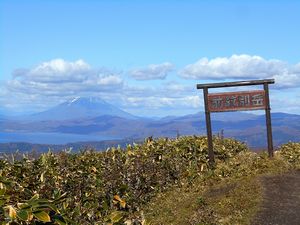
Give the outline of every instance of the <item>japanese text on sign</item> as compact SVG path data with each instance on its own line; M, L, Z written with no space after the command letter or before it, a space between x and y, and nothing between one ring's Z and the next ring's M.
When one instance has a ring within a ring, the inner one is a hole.
M214 112L231 111L244 110L248 110L265 109L266 105L265 104L265 91L263 90L259 90L255 91L235 92L216 93L210 94L208 94L208 107L209 111Z

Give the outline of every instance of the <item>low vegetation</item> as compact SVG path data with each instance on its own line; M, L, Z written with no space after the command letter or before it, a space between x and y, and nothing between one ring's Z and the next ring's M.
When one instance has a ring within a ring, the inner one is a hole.
M265 153L258 154L249 151L245 145L232 139L214 139L214 149L216 157L216 165L211 170L208 165L207 142L205 137L189 136L176 139L162 139L154 140L150 138L140 145L128 145L125 149L117 148L111 148L106 151L100 152L88 149L75 154L65 151L55 154L51 152L45 153L35 160L25 157L17 161L0 159L0 221L5 224L127 224L248 224L255 213L260 203L262 190L258 175L280 173L300 167L300 143L289 143L281 147L276 153L274 159L270 160Z

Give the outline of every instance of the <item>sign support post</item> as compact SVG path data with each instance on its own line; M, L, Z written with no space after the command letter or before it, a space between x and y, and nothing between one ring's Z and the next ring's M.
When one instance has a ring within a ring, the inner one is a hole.
M269 89L268 85L276 83L274 79L266 79L262 80L253 80L247 81L229 82L219 83L201 84L197 84L197 89L203 89L206 123L208 146L208 150L209 162L210 166L213 166L215 161L214 157L213 146L211 122L210 112L214 112L236 111L241 110L253 110L264 109L266 116L267 137L268 147L268 151L269 157L273 157L273 142L272 138L271 115L270 110ZM247 86L251 85L263 85L264 90L249 91L239 92L230 92L209 94L208 91L209 88L222 88L226 87Z
M266 121L267 133L268 151L269 157L273 157L273 148L272 131L271 118L270 109L269 92L268 84L266 83L264 83L265 98L266 104L265 112L266 116Z
M208 148L209 162L210 166L213 166L214 164L214 158L213 145L212 136L211 121L210 112L208 106L208 88L203 88L204 102L205 108L206 124L207 130Z

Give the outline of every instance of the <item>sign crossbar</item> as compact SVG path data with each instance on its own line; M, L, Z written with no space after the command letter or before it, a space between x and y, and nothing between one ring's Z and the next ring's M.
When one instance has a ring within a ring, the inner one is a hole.
M197 84L197 89L210 88L217 88L228 87L245 86L257 85L270 84L274 84L275 82L275 80L273 79L265 79L261 80L255 80L243 81L231 82L213 83L201 84Z

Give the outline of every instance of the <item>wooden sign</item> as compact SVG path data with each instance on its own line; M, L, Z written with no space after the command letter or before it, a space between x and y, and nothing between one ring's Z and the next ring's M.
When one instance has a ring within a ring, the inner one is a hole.
M232 92L218 93L208 94L208 108L210 112L220 112L229 111L248 110L252 110L265 109L266 105L265 96L265 91L263 90L257 90L255 91Z
M212 167L214 164L214 159L213 142L210 112L223 112L227 111L248 110L265 109L266 121L267 133L268 149L269 157L273 157L273 145L272 134L271 117L270 110L269 93L269 89L268 85L276 83L274 79L266 79L264 80L253 80L247 81L229 82L217 83L201 84L197 84L197 89L203 89L206 123L208 143L208 150L209 162ZM247 86L251 85L263 85L263 90L252 91L236 92L215 93L209 94L208 91L209 88L222 88L226 87Z

